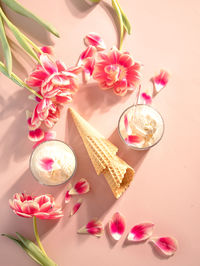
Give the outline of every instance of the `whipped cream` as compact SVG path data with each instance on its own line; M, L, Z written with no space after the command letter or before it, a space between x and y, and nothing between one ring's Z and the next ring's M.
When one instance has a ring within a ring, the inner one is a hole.
M128 144L129 145L136 148L140 149L147 148L153 145L158 142L161 138L163 134L164 129L164 125L163 120L160 114L155 110L151 107L147 105L136 105L138 106L133 106L127 109L123 114L120 120L119 125L119 130L121 135L124 140L127 138L127 130L126 132L124 121L124 116L127 115L129 123L129 130L132 131L128 133L130 135L135 135L139 136L141 141L140 142Z
M50 185L58 185L63 183L67 181L73 174L75 170L76 166L76 161L75 156L72 150L64 143L60 141L54 140L50 140L52 141L47 141L42 143L36 147L32 154L30 161L30 167L32 172L34 176L41 184Z

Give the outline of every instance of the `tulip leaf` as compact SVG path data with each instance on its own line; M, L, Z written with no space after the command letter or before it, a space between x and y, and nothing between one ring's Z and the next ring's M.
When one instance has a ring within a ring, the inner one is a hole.
M23 48L26 52L34 58L40 63L40 62L37 55L29 44L25 37L23 35L18 29L18 28L9 21L5 15L1 8L0 9L0 14L4 20L7 24L10 29L19 43Z
M122 16L123 24L125 29L130 36L131 33L131 25L127 17L124 12L120 6L118 1L116 0L116 2L120 10Z
M124 34L124 29L122 15L119 7L116 1L117 0L112 0L112 5L115 10L119 20L120 30L120 45L119 49L123 48L122 47L123 38Z
M57 37L59 37L59 33L57 31L54 27L43 20L31 12L27 9L25 8L15 0L2 0L7 6L16 12L26 17L30 18L34 20L41 25L46 28L46 29Z
M1 15L0 18L0 38L2 45L2 46L4 53L6 64L9 76L11 75L12 69L12 57L10 47L8 42L7 39L5 32L4 26Z
M44 255L40 248L31 241L28 239L27 239L20 234L18 233L16 233L16 234L19 239L23 244L32 254L43 266L56 266L55 262L54 262L48 257Z
M4 234L2 234L2 236L6 236L8 238L12 240L24 249L25 252L36 262L40 265L42 265L32 254L24 245L20 240L10 235Z

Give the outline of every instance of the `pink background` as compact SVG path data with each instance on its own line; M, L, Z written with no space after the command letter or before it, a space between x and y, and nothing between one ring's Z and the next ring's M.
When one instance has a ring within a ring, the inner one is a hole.
M133 102L133 95L122 98L115 96L110 92L103 92L94 83L80 89L72 105L79 112L95 127L119 147L119 155L135 168L136 176L131 186L119 200L115 200L103 176L97 177L80 138L70 117L63 111L61 119L55 127L58 139L65 141L73 147L78 159L78 169L73 182L82 177L88 178L92 188L91 192L84 196L84 204L75 216L67 218L73 203L65 207L65 217L59 221L39 221L39 230L43 244L48 254L61 266L72 265L121 266L144 265L153 266L162 265L200 266L199 226L200 222L200 207L199 140L200 123L199 112L200 83L199 74L200 45L199 30L200 26L199 15L200 4L198 0L185 1L169 1L150 0L130 1L120 0L121 5L130 19L133 29L132 35L125 38L124 46L135 58L144 64L142 86L151 88L150 78L162 68L168 69L172 75L169 84L153 101L153 106L160 111L164 118L166 127L164 137L158 145L147 152L138 152L127 149L120 139L116 130L118 119L122 111ZM16 192L24 191L37 194L50 192L55 196L58 203L62 203L65 190L65 186L54 188L43 187L34 180L28 168L28 161L32 149L31 144L27 139L27 131L25 111L31 104L27 98L28 92L16 86L1 74L0 81L0 117L1 121L0 140L0 164L1 174L0 185L1 189L0 202L1 210L0 233L10 233L19 232L25 236L33 239L32 223L31 219L25 219L15 216L8 206L8 199ZM17 25L40 45L54 45L56 56L72 66L84 48L82 40L87 33L92 31L100 33L109 48L117 43L117 29L115 25L116 18L106 2L90 8L83 0L62 0L58 1L42 0L27 1L19 0L29 9L55 25L61 35L61 39L56 39L34 22L6 9L7 13ZM176 255L166 260L156 254L149 243L130 245L125 241L127 233L132 226L143 221L151 221L157 224L153 235L166 236L173 236L179 241L179 248ZM101 218L105 226L115 211L123 213L127 222L126 232L120 241L115 244L111 240L107 232L100 239L85 235L77 235L75 231L94 217ZM8 266L20 266L35 265L16 244L0 236L0 264ZM15 72L23 78L27 76L34 65L31 59L22 52L15 43L11 42L14 52L14 62Z

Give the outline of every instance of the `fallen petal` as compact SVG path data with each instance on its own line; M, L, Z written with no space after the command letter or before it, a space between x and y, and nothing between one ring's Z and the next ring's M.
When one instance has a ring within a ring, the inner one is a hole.
M136 225L133 227L128 235L128 240L131 241L142 241L147 239L151 236L153 232L154 225L153 223L145 222L147 223L143 223Z
M151 238L150 240L163 254L167 256L171 256L177 251L178 245L178 244L177 240L171 237L153 237L155 238Z
M96 33L91 32L91 33L88 34L84 39L86 45L89 46L87 45L91 45L95 47L96 47L97 50L105 50L106 48L105 44L102 38Z
M82 204L83 200L84 199L79 199L78 201L73 207L71 211L70 216L72 216L78 211Z
M103 233L103 227L102 223L98 220L96 219L91 220L86 226L84 226L80 229L79 229L77 233L82 234L89 234L94 235L98 237L101 237Z
M110 222L109 223L109 229L110 233L113 238L113 239L118 240L120 239L125 230L125 220L123 216L118 212L116 212L113 216Z
M41 140L36 142L33 146L33 149L39 145L41 143L45 141L55 139L56 137L56 132L54 131L46 131L48 132L44 132L44 136Z
M53 55L53 48L49 46L44 46L40 48L44 54L45 53L46 53L50 55Z
M51 171L54 163L54 160L51 158L45 157L47 158L44 158L40 160L40 164L43 169L47 171Z
M65 203L69 203L69 202L71 199L71 194L70 196L69 192L72 187L71 183L70 182L67 186L67 190L65 196Z
M136 143L140 143L141 141L141 137L136 135L130 135L126 138L125 139L126 143L130 145Z
M160 92L167 84L169 80L169 73L167 71L163 70L161 70L159 74L151 79L152 83L153 83L154 87L156 93Z
M70 195L83 194L87 193L90 189L90 186L88 182L85 178L81 178L74 186L69 192Z
M29 131L29 132L28 136L29 140L36 142L34 141L39 141L43 139L44 137L44 131L40 128L35 129L37 130L33 130Z
M141 94L142 99L144 100L145 104L151 104L152 102L152 97L148 94L144 92L144 93Z
M131 135L132 131L130 126L129 123L127 114L125 114L124 117L124 123L127 134L127 135Z

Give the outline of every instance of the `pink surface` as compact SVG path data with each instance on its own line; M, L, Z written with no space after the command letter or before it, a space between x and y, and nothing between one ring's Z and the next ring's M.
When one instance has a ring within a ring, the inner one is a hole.
M153 106L160 111L164 118L166 127L164 137L158 145L147 152L138 152L127 149L121 141L116 129L118 119L122 111L132 103L133 96L121 98L114 95L110 92L102 92L94 83L82 88L75 98L72 106L84 116L95 127L119 147L119 155L135 168L136 172L135 180L125 194L119 200L115 200L103 176L97 177L80 138L71 119L64 110L56 128L58 139L66 141L74 150L78 159L78 168L73 183L82 176L89 179L92 191L84 196L85 201L77 214L70 218L68 217L73 203L65 207L65 217L59 221L39 221L39 230L46 252L61 266L70 265L122 266L142 265L155 266L159 265L172 266L200 266L199 241L200 237L199 160L199 133L200 129L199 106L200 88L199 69L199 49L200 45L199 30L200 25L199 16L200 2L195 0L187 1L144 1L129 1L121 0L120 2L127 14L133 27L133 34L125 39L124 46L135 58L144 64L142 85L150 88L149 78L164 67L171 72L171 78L168 86L153 100ZM43 187L34 180L28 168L28 162L32 146L27 139L27 130L25 112L30 103L27 99L28 92L16 86L1 74L0 81L0 117L1 121L0 142L1 193L0 200L1 212L0 233L10 233L19 232L25 236L33 239L32 220L15 216L8 206L8 199L16 192L24 191L37 194L50 192L56 196L56 202L61 203L64 196L65 186L54 188ZM35 23L9 11L13 21L25 32L31 35L42 44L54 45L57 57L62 59L69 65L74 64L84 47L82 39L89 31L99 32L109 47L116 43L117 35L114 20L110 15L110 9L105 3L91 9L83 0L63 0L57 1L39 0L29 1L21 0L20 2L42 17L52 22L61 34L61 40L51 36ZM130 245L124 240L131 226L144 221L151 221L157 224L153 234L161 236L174 236L179 242L179 249L172 258L164 259L156 254L149 243ZM107 233L100 239L85 235L77 235L75 231L94 217L100 217L106 226L115 211L123 213L126 218L126 232L120 241L114 244ZM18 265L22 266L35 265L16 244L0 236L0 264L8 266ZM33 62L13 45L16 51L14 64L16 71L23 79L33 66Z

